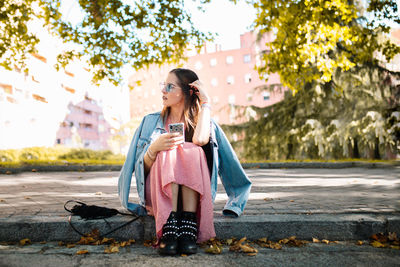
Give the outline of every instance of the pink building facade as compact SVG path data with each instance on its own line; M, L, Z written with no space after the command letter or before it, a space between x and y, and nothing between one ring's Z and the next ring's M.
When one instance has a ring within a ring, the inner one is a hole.
M211 99L212 111L212 117L221 124L235 124L246 120L246 118L237 119L237 113L238 111L236 105L243 106L253 106L263 107L271 105L282 100L284 93L284 88L282 88L278 75L274 74L269 77L267 81L260 79L258 72L254 68L260 64L259 54L266 50L265 43L273 39L273 35L265 35L261 42L256 42L256 34L253 32L248 32L240 36L242 46L238 49L221 51L218 46L213 47L205 46L199 54L188 54L188 61L184 63L182 67L189 68L196 72L208 93ZM159 83L165 80L168 72L177 66L164 65L160 67L153 66L145 70L141 70L130 77L129 82L131 89L130 98L131 106L130 113L132 118L141 117L152 112L158 111L162 109L162 95L159 87ZM275 85L273 91L253 90L266 85Z
M87 96L86 95L84 100L76 104L69 103L68 108L69 112L62 123L61 123L56 135L56 144L59 144L71 147L81 147L96 150L102 150L110 148L107 141L111 136L111 131L112 127L108 124L104 117L102 109L95 101Z

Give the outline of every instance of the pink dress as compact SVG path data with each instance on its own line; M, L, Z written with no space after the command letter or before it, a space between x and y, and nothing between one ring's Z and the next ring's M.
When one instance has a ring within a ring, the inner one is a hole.
M179 146L175 149L167 151L160 151L157 155L156 159L151 168L146 180L145 190L146 208L149 214L155 216L157 238L160 239L162 235L162 227L166 222L172 209L171 183L184 185L199 193L199 202L197 210L198 230L198 238L197 242L202 242L216 236L215 233L213 219L213 207L211 195L210 175L205 154L202 148L190 142L186 142L181 146Z

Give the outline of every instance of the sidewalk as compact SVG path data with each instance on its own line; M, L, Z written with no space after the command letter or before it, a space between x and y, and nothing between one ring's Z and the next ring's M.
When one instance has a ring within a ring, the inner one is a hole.
M353 168L333 169L321 168L309 169L305 168L291 169L245 169L253 183L252 191L244 214L239 218L227 218L220 215L227 198L221 183L219 185L214 212L216 232L219 238L239 237L258 238L265 237L275 240L295 235L300 239L309 239L313 237L331 240L365 240L373 233L389 231L400 232L400 166L389 168ZM62 208L66 201L72 199L91 204L122 210L117 195L118 171L110 172L27 172L9 175L0 175L0 241L17 241L24 238L29 238L33 241L73 241L79 239L79 235L72 230L68 223L69 214ZM151 217L140 219L110 236L120 239L130 239L143 240L150 239L154 234L154 223ZM91 228L99 228L101 233L130 219L122 216L116 216L107 220L85 221L76 218L72 219L77 228L83 232L89 232ZM132 201L137 201L136 189L132 186L131 193Z

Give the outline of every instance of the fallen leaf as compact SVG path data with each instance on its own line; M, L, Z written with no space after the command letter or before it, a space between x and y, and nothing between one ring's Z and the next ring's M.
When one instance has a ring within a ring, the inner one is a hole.
M265 199L264 197L264 201L272 201L274 199L270 198L266 197Z
M223 249L222 250L222 245L221 247L217 245L210 245L205 251L206 253L215 254L221 254Z
M385 246L385 245L380 242L375 240L375 241L372 242L371 245L372 246L376 248L386 247Z
M41 244L46 244L46 241L40 241L42 242L38 242Z
M0 199L0 201L1 203L6 202L4 199Z
M8 175L12 174L12 172L10 171L6 171L7 176Z
M388 235L388 239L391 241L397 241L397 236L396 232L389 232Z
M258 254L256 253L248 253L245 255L250 256L256 256Z
M312 238L313 243L319 243L320 241L320 240L316 238Z
M80 250L75 253L78 255L87 254L90 252L87 250Z
M37 172L37 170L36 169L32 169L32 172Z
M226 242L226 244L230 246L233 242L233 239L227 239Z
M73 244L67 244L66 247L69 248L73 248L77 245Z
M31 244L31 243L30 239L26 238L21 240L20 239L19 243L22 247L23 246Z
M100 192L96 192L95 195L102 195L104 193Z
M378 234L373 234L371 237L371 239L378 241L381 243L386 243L388 241L388 237L386 236L382 233L376 233Z
M290 202L294 202L294 200L290 200Z
M326 239L323 239L322 242L328 244L330 243L330 241Z
M266 243L267 242L267 238L266 237L258 239L258 241Z
M64 246L65 245L63 241L59 241L58 244L58 246Z
M30 199L32 198L28 196L24 196L24 199Z
M119 247L118 246L114 246L111 248L111 252L114 253L115 253L119 252Z
M364 243L364 242L359 240L359 242L358 240L356 244L359 245L363 245Z
M187 254L182 254L179 256L183 257L187 257Z

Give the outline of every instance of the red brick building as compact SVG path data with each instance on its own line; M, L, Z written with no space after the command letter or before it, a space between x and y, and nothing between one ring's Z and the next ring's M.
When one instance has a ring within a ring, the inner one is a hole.
M196 72L208 93L211 98L212 112L212 117L221 124L234 124L241 121L236 118L236 110L235 105L247 106L252 105L262 107L270 105L282 100L284 92L280 84L279 76L275 74L270 76L267 82L260 79L255 67L260 64L259 54L266 49L265 43L272 40L273 34L266 35L261 42L256 42L256 35L253 31L240 35L241 47L237 49L222 51L217 44L213 47L205 46L200 53L192 54L188 53L188 61L181 65L182 67L189 68ZM130 77L129 84L132 89L130 95L131 108L130 113L132 118L142 117L147 114L153 112L158 111L162 109L162 95L159 88L159 83L165 80L169 71L177 66L164 65L160 67L154 66L147 69L140 70ZM276 85L274 91L266 91L254 90L255 88L266 85Z

